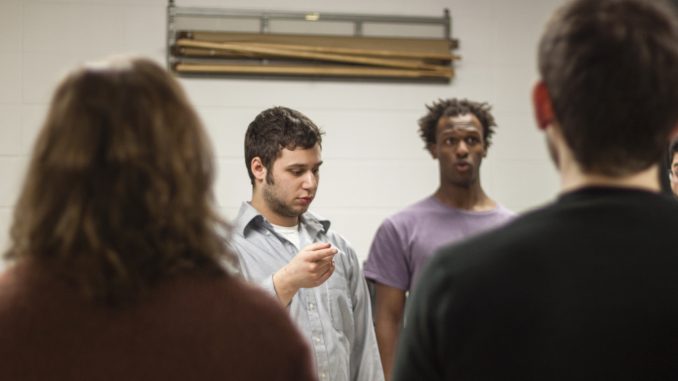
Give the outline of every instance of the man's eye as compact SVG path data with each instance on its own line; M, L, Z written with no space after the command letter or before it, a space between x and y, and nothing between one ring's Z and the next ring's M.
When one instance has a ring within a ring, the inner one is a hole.
M473 145L477 144L481 141L477 138L473 137L469 137L465 139L466 144Z

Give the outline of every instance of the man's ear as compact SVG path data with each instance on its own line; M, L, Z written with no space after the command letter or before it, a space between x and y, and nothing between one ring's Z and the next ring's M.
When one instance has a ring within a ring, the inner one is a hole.
M433 159L438 159L436 149L436 144L434 143L427 143L426 148L428 152L429 152Z
M535 115L537 123L539 129L544 130L555 121L555 116L553 110L551 98L547 88L543 81L540 81L536 83L533 89L532 98Z
M265 180L267 174L267 170L262 161L260 157L256 156L251 160L250 164L250 168L257 183L259 181L264 181L264 178Z

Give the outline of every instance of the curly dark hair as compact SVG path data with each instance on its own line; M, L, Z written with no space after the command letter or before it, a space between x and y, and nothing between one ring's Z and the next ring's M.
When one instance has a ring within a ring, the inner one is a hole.
M305 149L313 148L317 143L321 147L323 131L318 127L305 115L293 109L279 106L263 110L249 125L245 135L244 149L245 153L245 162L252 186L254 183L254 176L251 170L251 160L258 156L267 170L267 182L273 184L272 171L272 165L284 148L293 150L299 147Z
M465 99L460 100L455 98L449 99L440 99L426 106L429 112L423 117L419 119L419 134L426 146L436 143L436 131L438 123L441 117L451 117L470 113L477 117L483 128L484 145L486 149L491 145L491 138L494 133L494 128L496 124L494 117L490 112L491 106L486 103L476 102Z
M118 59L79 68L66 77L54 93L48 115L35 144L26 178L15 209L10 246L5 256L14 260L29 259L49 263L48 268L79 288L86 299L113 306L132 303L154 284L180 274L207 274L225 276L221 260L235 257L229 254L224 236L231 229L218 215L212 192L215 170L209 141L198 117L177 81L165 70L149 59Z

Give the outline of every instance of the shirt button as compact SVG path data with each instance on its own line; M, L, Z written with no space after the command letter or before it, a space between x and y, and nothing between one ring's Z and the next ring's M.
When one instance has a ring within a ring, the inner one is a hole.
M320 343L320 337L318 336L314 336L314 340L316 343Z
M309 303L308 306L309 310L311 310L311 311L315 309L315 304L313 303Z
M320 378L323 380L326 379L326 375L324 372L320 374Z

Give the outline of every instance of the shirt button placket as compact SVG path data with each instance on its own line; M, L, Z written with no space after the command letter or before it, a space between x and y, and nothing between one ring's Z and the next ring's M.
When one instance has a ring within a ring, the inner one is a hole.
M306 304L306 308L311 326L311 336L312 344L318 360L318 374L321 381L328 379L328 373L329 360L326 346L324 340L319 308L316 298L317 296L315 292L308 290L303 291L310 291L304 295L308 301Z

